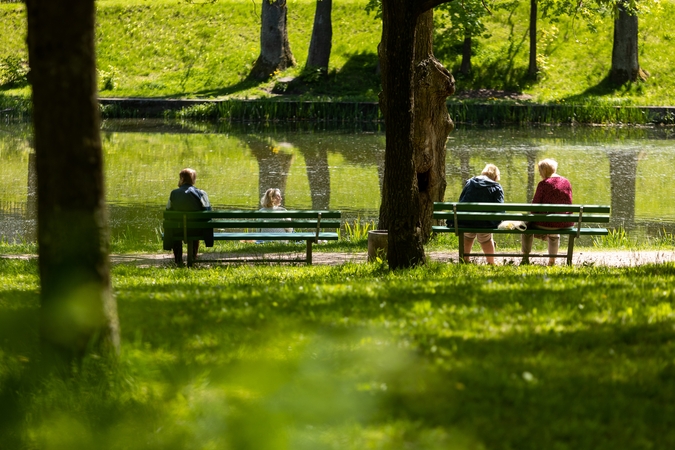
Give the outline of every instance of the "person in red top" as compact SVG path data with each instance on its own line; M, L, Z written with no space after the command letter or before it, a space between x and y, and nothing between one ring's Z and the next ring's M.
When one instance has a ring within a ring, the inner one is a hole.
M542 180L538 184L532 203L545 204L572 204L572 188L569 180L557 174L558 163L552 159L544 159L538 163L538 169ZM527 225L530 227L548 230L557 230L572 227L575 222L534 222ZM549 255L557 255L559 246L560 234L549 234L547 235L537 235L537 237L548 241L548 249ZM522 247L523 259L521 264L529 264L529 256L532 246L534 235L530 234L522 234ZM555 258L549 258L549 266L555 265Z

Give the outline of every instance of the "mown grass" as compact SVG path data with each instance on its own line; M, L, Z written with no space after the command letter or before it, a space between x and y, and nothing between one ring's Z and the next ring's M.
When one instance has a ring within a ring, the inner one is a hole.
M189 270L116 266L112 273L122 332L121 358L116 368L101 370L96 360L88 360L66 379L42 374L37 347L38 278L35 262L0 260L0 433L7 448L147 448L432 449L605 449L672 448L675 443L675 325L674 300L675 264L663 264L620 269L601 267L494 267L447 264L390 272L380 264L304 267L219 267Z
M259 52L259 3L237 0L198 3L179 0L163 0L150 3L142 0L102 0L97 2L97 49L101 97L172 97L248 99L257 98L293 98L324 101L376 101L380 86L376 69L381 27L379 20L364 11L366 0L353 0L333 4L333 45L328 76L324 78L303 73L311 33L315 1L299 0L289 4L288 23L290 45L298 65L262 83L247 81L246 77ZM474 36L473 71L468 77L458 75L461 36L454 36L439 23L435 44L437 57L456 74L458 92L471 89L494 89L527 93L535 103L583 105L582 114L593 116L616 106L645 105L672 105L675 83L669 72L675 63L675 55L668 51L674 38L670 25L675 21L675 3L663 2L639 19L639 39L640 65L651 74L647 81L618 86L611 85L606 78L611 63L612 17L607 17L596 22L597 33L590 32L582 20L563 17L558 21L539 19L539 76L534 80L527 76L528 52L527 32L529 7L528 2L514 2L506 9L496 8L487 18L486 36ZM27 61L23 4L3 2L0 6L0 23L7 32L0 35L0 61ZM270 93L281 77L303 77L300 90L281 97ZM28 96L29 89L25 81L5 82L1 89L6 96ZM5 74L4 79L21 79L21 66L12 62L12 74ZM193 111L188 114L213 113L206 111Z

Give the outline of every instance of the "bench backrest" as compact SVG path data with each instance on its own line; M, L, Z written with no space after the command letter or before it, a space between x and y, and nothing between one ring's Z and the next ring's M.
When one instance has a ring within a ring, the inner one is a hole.
M201 228L205 229L222 228L283 228L287 227L300 228L340 228L341 211L316 210L262 211L230 210L222 210L220 211L194 211L190 212L172 211L164 211L164 228Z
M435 202L433 218L437 220L445 220L448 228L457 228L457 222L486 221L502 221L507 220L545 222L575 222L579 227L583 223L610 223L610 206L602 205L588 205L574 204L570 205L552 204L506 203L479 203Z

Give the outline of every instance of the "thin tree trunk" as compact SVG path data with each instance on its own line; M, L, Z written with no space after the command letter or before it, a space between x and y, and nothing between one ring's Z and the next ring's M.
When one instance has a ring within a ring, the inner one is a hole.
M261 52L252 69L249 75L249 79L260 80L267 80L277 71L282 71L289 67L293 67L296 63L291 51L287 31L287 4L286 0L262 0L261 25Z
M454 126L448 112L446 101L447 97L453 94L455 89L454 79L450 73L433 55L433 9L419 15L415 33L414 109L413 128L414 163L417 176L417 184L419 199L419 207L418 218L422 241L426 243L431 235L433 220L433 203L443 201L447 184L445 168L447 138Z
M310 43L306 67L320 68L327 71L331 52L332 42L332 20L331 16L332 10L332 0L317 0L312 35Z
M257 201L261 198L267 189L272 188L277 188L281 190L284 201L288 200L286 194L286 187L288 176L293 159L293 154L273 150L276 144L270 141L255 138L247 141L247 143L258 163L259 171L259 195Z
M638 16L629 14L620 4L618 7L618 14L614 22L614 34L612 54L612 64L610 72L610 79L617 84L622 84L647 78L647 74L640 68L638 58Z
M462 48L462 57L460 69L460 73L464 75L468 75L471 73L472 69L471 55L472 49L472 38L470 34L466 33Z
M107 213L105 204L100 122L97 96L94 39L95 0L27 0L28 44L33 101L33 117L38 185L38 227L39 267L41 286L41 335L46 347L70 361L87 353L115 355L119 341L116 305L111 293L108 251Z
M537 0L530 0L530 20L529 35L530 41L528 74L532 77L536 77L538 72L537 61Z

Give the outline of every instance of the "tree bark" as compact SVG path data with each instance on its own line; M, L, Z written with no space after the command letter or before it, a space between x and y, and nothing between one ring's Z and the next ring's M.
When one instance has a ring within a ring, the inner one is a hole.
M312 36L310 43L306 67L321 68L327 71L332 47L332 21L331 17L332 9L332 0L317 0Z
M623 6L619 3L618 8L618 14L614 22L614 34L612 54L612 63L610 71L610 78L613 83L621 85L625 83L647 78L647 74L640 68L638 58L638 17L627 12Z
M448 113L446 102L447 97L453 94L455 89L454 79L448 70L433 56L433 9L419 15L415 32L414 105L413 131L414 162L417 178L417 185L419 200L419 220L422 240L425 244L431 236L433 220L433 203L443 201L446 187L446 147L447 137L454 127L453 123Z
M414 161L413 130L413 110L414 106L412 85L415 38L415 29L417 22L417 12L415 2L407 0L382 0L383 31L379 49L383 89L380 95L380 104L384 117L386 130L385 169L379 221L379 228L388 230L388 264L391 269L414 266L425 262L425 257L419 219L419 200L416 171Z
M296 63L291 51L287 31L287 4L286 0L262 0L261 25L261 52L252 69L248 78L255 80L267 80L273 75L275 71L282 71L289 67L293 67Z
M38 227L39 267L41 286L41 337L47 348L69 361L91 353L113 357L119 344L118 320L115 301L111 293L108 250L107 214L105 203L99 108L97 98L94 37L95 0L26 0L28 24L27 38L33 101L33 117L38 187Z
M462 50L462 58L460 68L460 73L464 75L468 75L471 73L472 69L471 55L472 49L472 38L470 34L466 33L463 43Z
M532 77L536 77L538 72L537 61L537 0L530 0L530 17L529 36L530 40L529 53L529 61L528 74Z

